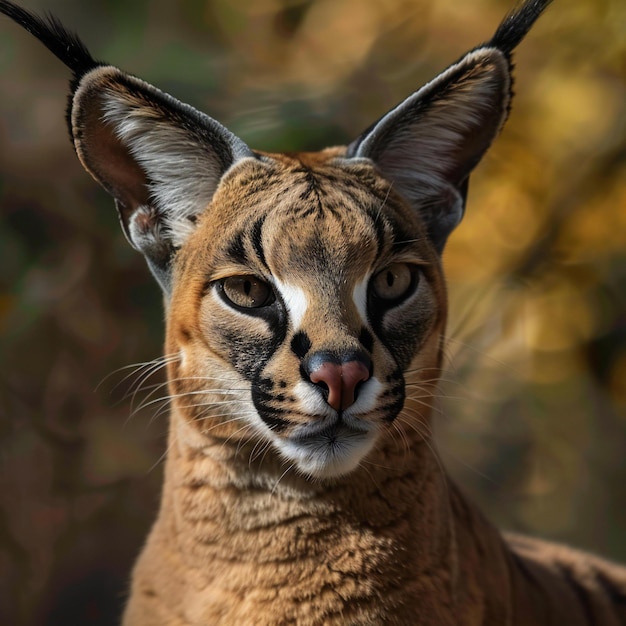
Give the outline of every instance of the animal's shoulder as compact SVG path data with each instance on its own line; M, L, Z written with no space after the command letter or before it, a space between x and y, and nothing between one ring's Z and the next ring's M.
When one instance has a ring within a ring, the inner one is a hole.
M607 559L563 545L525 536L507 533L504 538L512 549L511 557L515 562L515 570L519 577L514 585L514 593L520 611L533 610L537 615L538 607L556 598L559 602L564 616L571 615L571 621L563 622L571 626L575 624L600 624L608 626L625 624L623 616L626 607L626 568ZM580 621L582 615L586 616L586 621Z

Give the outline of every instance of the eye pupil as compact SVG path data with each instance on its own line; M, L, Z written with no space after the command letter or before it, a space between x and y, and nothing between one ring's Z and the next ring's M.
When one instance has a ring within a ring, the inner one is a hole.
M371 289L374 296L381 300L386 301L390 305L397 304L401 301L409 296L414 290L417 284L417 273L414 267L406 263L393 263L373 277L371 284Z
M273 303L275 299L274 293L271 287L264 281L254 276L231 276L220 281L221 288L220 293L227 303L241 309L252 309L267 306Z

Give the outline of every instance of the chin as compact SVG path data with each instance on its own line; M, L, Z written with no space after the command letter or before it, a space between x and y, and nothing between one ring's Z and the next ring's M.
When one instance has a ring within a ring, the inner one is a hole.
M377 433L345 428L323 432L303 438L281 440L278 447L282 457L293 465L298 472L312 479L329 479L338 478L350 473L356 469L372 449L377 439Z

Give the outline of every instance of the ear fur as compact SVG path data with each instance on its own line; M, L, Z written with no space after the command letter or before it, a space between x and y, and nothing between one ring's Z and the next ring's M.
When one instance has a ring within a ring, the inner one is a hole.
M77 153L84 167L115 199L123 229L131 244L145 255L150 268L166 293L170 291L170 263L175 252L192 230L196 216L208 206L223 175L235 162L254 155L245 143L216 121L141 80L95 60L77 36L67 30L52 16L43 19L7 0L0 0L0 12L8 16L34 35L74 72L68 111L69 130Z
M111 66L100 66L85 74L79 82L71 103L71 129L77 153L83 165L115 198L124 231L133 246L144 253L151 269L163 287L167 290L169 262L176 249L181 246L194 227L196 217L206 209L224 173L236 162L253 154L246 144L213 119L182 103L152 86Z
M384 116L348 147L347 157L372 159L383 175L393 183L395 190L407 200L423 218L430 238L438 251L442 251L448 236L461 219L464 211L469 176L501 129L509 113L512 94L511 52L551 0L528 0L521 8L504 19L490 42L471 51Z
M224 173L241 159L255 156L246 144L216 121L123 71L94 60L82 42L52 17L43 19L7 0L0 0L0 10L34 35L74 72L68 118L76 151L85 168L115 199L124 231L133 246L144 253L150 267L166 293L170 290L170 263L176 250L191 232L197 215L207 207ZM469 176L507 119L512 91L511 53L551 0L528 0L502 22L490 42L472 51L388 113L348 147L347 158L370 158L423 218L431 240L439 251L463 214Z
M465 192L468 176L489 146L505 121L510 101L510 77L507 63L501 52L495 49L482 49L470 53L411 96L382 118L354 144L349 149L350 156L368 158L374 161L383 175L393 182L395 190L420 212L425 222L430 237L438 250L442 250L448 235L461 219L465 202Z

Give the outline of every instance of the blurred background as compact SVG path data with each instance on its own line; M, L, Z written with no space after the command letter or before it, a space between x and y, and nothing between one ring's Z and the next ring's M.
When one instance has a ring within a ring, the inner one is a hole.
M450 471L493 520L507 528L568 542L626 561L626 38L626 4L621 0L571 0L554 3L518 50L514 108L506 129L473 175L466 218L450 240L444 256L452 305L446 369L437 419L440 448ZM138 412L130 397L144 370L119 369L159 357L163 334L162 298L141 257L128 246L118 226L112 201L82 170L68 140L64 120L68 71L28 34L0 16L0 623L4 625L106 625L118 623L130 567L156 514L167 420L158 403ZM54 13L83 38L95 56L126 69L217 118L256 149L314 149L351 140L369 124L471 48L490 37L513 0L106 0L28 0L28 8ZM143 384L159 383L159 373Z

